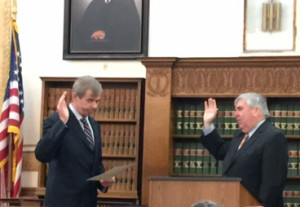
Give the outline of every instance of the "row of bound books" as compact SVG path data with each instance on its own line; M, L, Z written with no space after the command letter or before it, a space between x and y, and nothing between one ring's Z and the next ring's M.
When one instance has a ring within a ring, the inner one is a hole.
M96 120L106 119L127 120L133 120L136 118L136 114L137 88L104 88L100 99L99 106L92 115ZM70 88L49 88L48 93L48 109L47 107L48 116L55 112L57 103L64 91L67 91L66 103L70 103L71 99L72 89Z
M284 204L285 207L299 207L300 205L300 185L298 185L286 184L284 188L283 194Z
M113 186L109 188L109 191L136 191L137 189L137 185L136 181L137 175L136 173L137 171L134 166L128 168L122 172L120 173L115 177L116 181ZM107 160L103 160L103 164L105 167L106 171L114 167L119 166L128 165L132 163L134 163L134 161L124 160L111 160L105 159Z
M203 121L204 107L202 101L189 100L185 101L179 100L173 104L174 135L200 135L203 125ZM269 104L270 116L270 120L275 126L281 130L287 135L300 135L300 100L290 100L283 103L276 101ZM226 101L228 102L220 103L218 105L218 114L215 120L214 124L216 128L221 135L233 135L238 129L238 125L236 122L234 115L234 108L233 103Z
M290 140L288 143L288 152L289 156L288 169L288 176L300 176L300 144L298 141L294 140Z
M203 147L199 140L193 140L189 141L174 141L174 158L173 173L176 174L199 175L222 175L222 162L217 160L210 154L208 150Z
M136 129L134 124L101 124L102 149L103 156L135 156L136 152L135 147L136 149L136 136L135 129Z
M180 141L176 140L174 143L174 157L173 174L184 174L207 175L222 175L222 162L217 160L210 154L208 150L203 147L199 140L184 140ZM300 143L293 140L288 142L288 151L289 155L288 170L288 177L296 176L300 176Z

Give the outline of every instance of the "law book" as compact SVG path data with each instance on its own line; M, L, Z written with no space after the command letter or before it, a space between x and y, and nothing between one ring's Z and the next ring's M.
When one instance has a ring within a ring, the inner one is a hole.
M113 124L109 124L109 135L108 140L109 138L109 144L108 153L109 155L113 155L113 151L115 147L115 125Z
M203 124L204 107L203 103L197 103L196 106L196 113L195 117L196 115L195 123L196 121L195 126L196 124L195 129L195 133L196 135L200 135L202 130Z
M182 142L178 141L175 141L174 144L174 156L173 173L176 174L181 174L182 172L182 162L183 150L183 146Z
M130 91L130 102L129 106L130 104L129 113L129 119L135 119L136 109L136 90L135 88L131 88Z
M104 91L103 89L101 96L101 97L98 108L99 110L96 112L99 114L95 115L100 119L97 120L101 119L104 119L105 117L104 118L105 111L106 95L107 94L105 89Z
M52 115L55 111L56 107L55 102L55 95L56 91L55 88L49 88L48 93L48 107L47 112L48 116Z
M295 143L297 146L297 163L298 161L297 165L298 163L297 168L298 166L297 171L297 176L300 176L300 143L296 141L291 141L294 142L295 142ZM289 146L289 141L288 143L288 148Z
M231 104L229 107L230 113L230 125L231 133L229 134L234 135L235 133L238 129L239 128L235 118L235 112L234 105Z
M126 156L130 155L129 151L130 141L130 129L129 125L125 124L127 125L124 125L124 136L123 134L124 140L124 155L128 155Z
M285 134L287 134L287 127L288 111L288 107L287 103L281 103L281 111L280 126L281 131Z
M228 103L224 103L224 127L225 125L224 131L224 135L231 135L231 109L229 104Z
M114 136L114 140L113 151L113 155L119 155L120 153L120 125L118 124L115 125Z
M203 174L205 175L209 175L210 173L210 163L211 165L210 160L210 155L209 151L205 148L203 150Z
M183 142L183 149L182 164L183 162L182 167L182 173L185 174L189 174L190 164L190 145L189 147L190 143L188 141L184 141L186 142Z
M175 134L177 135L181 135L183 132L183 104L180 102L176 102L174 106L175 120L174 118L175 122Z
M184 135L188 135L189 134L190 118L190 104L186 102L185 104L184 102L183 117L183 133Z
M213 175L217 175L218 173L218 163L216 159L210 154L210 167L209 174Z
M197 148L196 155L197 153L196 164L197 162L196 169L196 174L203 174L203 158L204 148L202 144L198 139L197 142Z
M135 125L129 125L130 129L129 134L129 155L133 155L134 157L135 153L135 143L136 145L135 140L136 136L135 135Z
M131 191L132 189L132 184L133 178L132 180L133 174L133 170L132 168L128 168L126 171L125 186L126 184L125 189L125 191Z
M135 165L133 169L132 167L132 187L131 188L132 190L136 190L138 188L137 185L137 179L133 179L137 177L137 170Z
M115 117L115 90L114 88L110 88L109 91L109 99L108 103L109 101L108 108L108 119L114 119Z
M296 135L300 135L300 103L298 100L296 103L295 101L294 108L294 117L295 115L294 122L294 133L292 134Z
M130 117L130 102L131 90L130 88L126 88L125 91L125 104L124 113L124 117L125 119L129 119Z
M288 142L288 153L289 157L288 164L288 176L297 176L298 168L298 143L295 141L292 141Z
M118 135L119 139L119 151L118 149L119 155L124 155L124 126L122 123L119 127Z
M283 195L284 205L285 206L290 207L294 207L294 189L293 185L289 184L286 184L284 187Z
M119 119L121 119L121 120L125 118L124 113L125 115L125 89L123 88L118 89L120 90L120 106L119 115Z
M276 128L281 129L281 106L279 102L277 100L274 104L274 116L275 114L274 119L274 123L275 127L278 127Z
M295 115L294 104L292 102L288 102L290 103L287 103L287 114L286 123L287 121L286 130L286 135L293 135L294 133L294 123Z
M274 125L275 125L275 104L274 103L270 103L268 107L270 116L269 119L270 122Z
M190 166L189 173L192 174L196 174L197 157L197 142L195 141L190 141L190 157L189 164L190 162L189 168Z
M188 134L190 135L194 135L195 133L196 117L196 105L194 103L190 103L189 119L189 125Z
M115 88L115 95L114 110L114 118L118 120L119 118L120 120L120 88Z
M299 207L300 205L300 186L299 184L295 184L297 185L294 185L294 191L293 195L294 199L294 207Z
M108 154L108 148L109 146L107 134L108 134L108 131L107 126L109 125L103 124L101 126L101 131L102 147L102 153L104 154Z
M103 100L104 102L103 118L105 119L109 119L110 103L110 93L111 89L107 88L103 90L105 93L105 99Z

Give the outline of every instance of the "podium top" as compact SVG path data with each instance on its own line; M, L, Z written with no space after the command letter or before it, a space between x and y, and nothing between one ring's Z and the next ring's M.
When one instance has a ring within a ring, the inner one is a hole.
M157 176L153 177L149 177L148 180L151 181L206 181L223 182L241 182L242 179L241 178L233 177L179 177L161 176Z

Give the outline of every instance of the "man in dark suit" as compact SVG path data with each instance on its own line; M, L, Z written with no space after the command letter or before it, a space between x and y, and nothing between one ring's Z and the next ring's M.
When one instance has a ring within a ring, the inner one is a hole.
M104 192L114 183L114 179L105 179L98 182L85 180L88 178L103 173L105 169L102 163L101 140L100 126L90 115L98 106L102 90L101 84L95 79L89 76L84 76L77 79L74 83L72 91L72 100L68 107L65 101L67 91L60 98L57 105L57 112L44 121L43 135L36 148L35 153L37 159L44 163L49 163L45 201L45 207L97 207L97 188ZM87 121L87 126L81 122L81 118ZM89 130L88 134L85 133L84 129Z
M217 115L217 105L215 99L210 98L205 103L205 111L203 119L204 123L203 131L204 135L200 138L202 143L217 160L224 160L223 167L223 175L229 177L239 177L243 180L241 182L250 193L254 195L263 206L268 207L283 207L283 199L282 194L287 175L288 156L287 141L283 133L266 120L269 115L266 99L260 95L255 93L245 93L237 97L234 103L235 107L235 117L239 126L239 130L234 135L233 139L229 141L223 140L217 132L213 124L213 122Z

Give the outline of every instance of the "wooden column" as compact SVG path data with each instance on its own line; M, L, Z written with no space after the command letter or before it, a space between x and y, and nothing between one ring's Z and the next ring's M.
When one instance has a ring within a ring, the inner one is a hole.
M142 184L142 204L148 204L148 194L149 190L148 177L153 176L167 176L169 173L170 126L171 120L171 79L172 68L175 58L145 58L147 59L140 59L147 69L146 74L145 97L144 133L143 161Z

